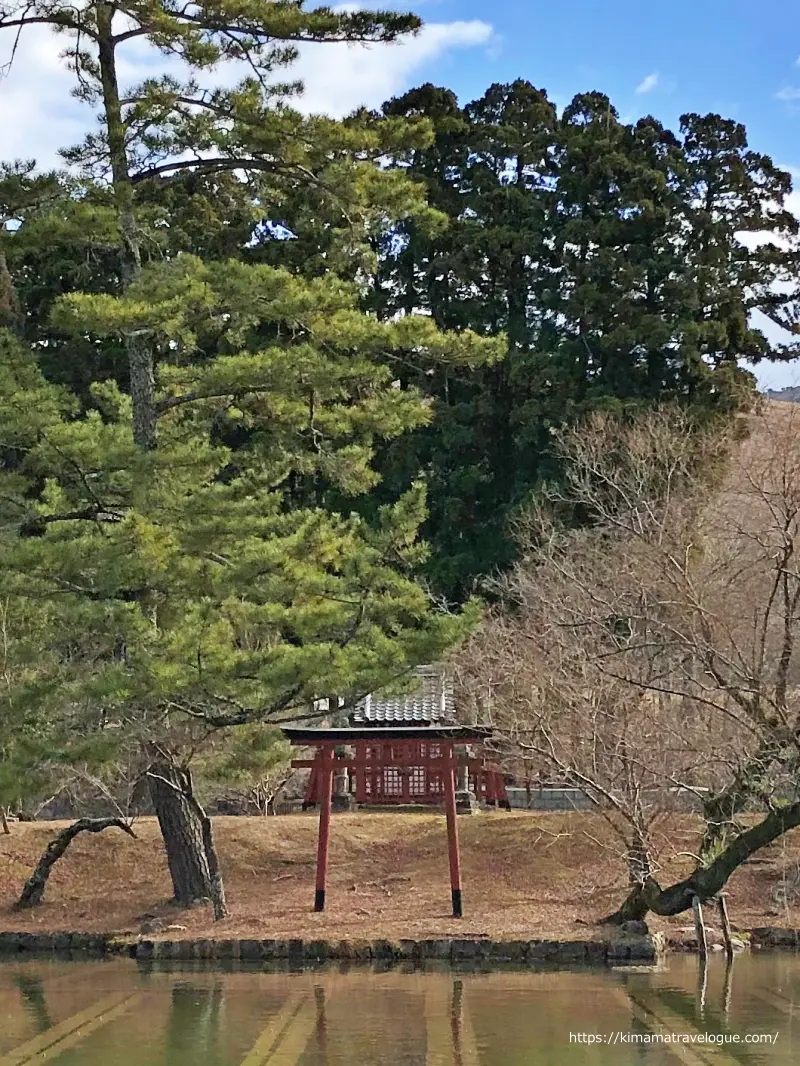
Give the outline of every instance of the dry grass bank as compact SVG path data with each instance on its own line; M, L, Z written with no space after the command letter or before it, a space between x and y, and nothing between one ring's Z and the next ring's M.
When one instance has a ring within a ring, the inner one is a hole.
M277 938L436 938L454 935L517 939L586 937L586 927L575 920L590 921L613 909L625 893L623 866L605 823L592 815L489 812L460 820L466 917L460 922L450 917L445 822L441 814L358 813L333 816L328 910L322 916L312 913L317 819L313 813L274 818L217 818L215 824L231 911L230 919L215 926L207 908L179 912L168 904L169 879L157 825L151 818L136 822L136 841L112 829L99 836L81 835L52 873L45 904L31 913L12 909L25 879L50 837L63 823L30 823L15 825L10 836L0 836L0 930L138 932L142 914L158 914L187 927L186 936ZM772 906L769 896L785 865L800 862L800 835L796 832L738 872L728 887L732 922L743 928L761 925L800 925L800 908ZM696 825L685 817L669 830L676 851L696 843ZM675 859L663 870L663 881L680 872L681 859ZM672 924L688 924L685 915Z

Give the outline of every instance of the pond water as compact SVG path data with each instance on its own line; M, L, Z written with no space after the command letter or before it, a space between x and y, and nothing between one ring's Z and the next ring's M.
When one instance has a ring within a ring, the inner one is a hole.
M0 1066L22 1066L45 1062L63 1066L480 1066L631 1066L732 1066L738 1064L781 1066L800 1061L800 957L768 956L738 957L728 973L723 959L712 958L703 987L695 959L679 958L662 970L641 968L572 972L499 971L475 972L329 969L291 973L239 968L234 970L145 968L127 959L99 962L11 960L0 963Z

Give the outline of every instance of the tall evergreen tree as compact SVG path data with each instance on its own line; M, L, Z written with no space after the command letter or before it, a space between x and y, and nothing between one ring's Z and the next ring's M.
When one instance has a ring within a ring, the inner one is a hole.
M0 4L0 26L13 34L43 22L68 35L78 97L99 108L100 129L64 157L84 179L84 190L58 205L65 220L64 249L88 206L97 205L90 244L104 227L112 232L112 278L92 269L90 291L53 301L58 275L50 274L55 327L84 345L112 338L125 350L128 380L91 383L86 414L58 410L46 426L22 424L11 448L4 500L8 595L47 599L60 610L64 633L77 634L79 647L58 654L81 666L73 683L107 716L113 709L149 752L151 791L165 840L176 897L184 901L214 891L218 913L225 909L210 829L175 746L175 713L226 727L302 708L322 692L355 693L440 652L463 622L436 613L407 570L419 553L415 535L425 504L418 489L381 511L373 524L312 505L331 488L350 499L374 484L373 445L427 420L427 408L413 391L394 389L386 361L414 351L456 362L492 357L493 345L466 334L446 338L425 317L387 327L357 311L354 292L331 276L313 283L271 266L204 262L179 252L191 217L185 211L160 264L145 249L163 203L154 190L172 173L224 180L234 172L261 175L256 200L301 180L325 189L329 204L393 201L419 205L419 196L395 175L371 177L370 166L325 168L325 145L341 144L342 130L328 120L308 120L276 107L270 77L294 58L297 41L390 41L420 25L412 15L305 9L304 2L231 0L216 5L117 4L93 0L79 5ZM186 84L161 76L129 90L119 85L119 53L135 39L183 59L192 73ZM241 60L251 76L234 90L202 90L196 81L220 60ZM33 397L15 372L3 404L19 410ZM355 137L374 154L382 136L361 130ZM187 184L169 206L171 221L177 219ZM308 486L300 508L291 490L298 479ZM18 349L9 361L33 374ZM108 195L88 182L93 175L107 181Z
M387 115L428 115L436 131L435 144L395 163L422 183L450 221L447 231L428 235L402 226L381 247L382 269L370 303L387 317L413 308L427 310L436 321L509 337L506 358L495 366L437 375L420 363L404 372L431 396L437 414L431 426L390 445L382 461L387 486L422 468L433 487L434 502L426 530L434 549L427 571L438 589L458 601L486 574L509 563L513 548L508 526L515 510L544 480L561 476L549 444L553 429L600 406L622 409L672 399L714 416L748 402L754 383L738 361L785 357L750 321L754 308L778 318L791 303L796 283L794 244L798 223L783 207L791 183L768 158L748 150L743 127L714 116L685 116L678 136L650 117L626 125L603 93L580 93L558 116L544 94L519 80L507 86L492 86L483 97L461 108L449 92L426 85L384 105ZM741 232L775 232L779 244L740 241Z
M796 302L798 220L785 204L791 189L791 175L777 168L769 156L750 150L744 125L714 114L702 115L689 113L681 117L682 146L685 164L681 219L685 234L684 253L696 287L696 343L704 361L713 367L733 365L741 357L753 362L796 355L795 350L772 343L749 319L754 308L780 323ZM761 239L746 240L760 234Z
M330 8L307 9L303 0L225 0L221 3L178 4L168 0L122 3L86 0L76 5L4 0L0 5L0 28L18 36L29 24L48 24L71 40L66 56L76 77L76 96L99 109L100 131L89 135L80 147L66 155L69 161L109 176L119 237L121 286L127 287L136 276L142 264L142 244L134 196L134 183L188 167L177 160L188 151L196 158L190 169L210 173L252 166L272 173L295 163L262 151L256 158L229 127L244 115L252 129L262 117L270 130L265 97L275 73L295 59L297 42L358 41L391 41L420 27L413 15L365 12L335 12ZM155 368L153 355L137 335L126 336L134 437L138 446L150 450L156 446ZM169 76L151 79L125 96L119 82L119 54L130 42L141 42L186 62L192 77L183 84ZM235 91L202 91L196 78L223 60L242 62L253 76Z
M334 692L351 699L446 650L472 618L437 612L413 576L423 557L417 531L425 509L422 488L413 488L371 522L313 504L331 490L352 501L377 481L371 462L375 443L424 424L430 413L416 391L395 389L384 358L417 352L456 362L492 355L492 343L467 334L443 334L424 316L384 325L356 310L357 290L331 277L307 281L273 267L179 257L169 263L146 266L122 296L80 294L64 299L56 310L62 330L92 335L137 333L159 357L158 448L144 452L132 441L132 402L109 381L92 386L93 408L79 418L72 398L46 385L25 353L11 344L4 356L10 372L2 402L5 444L10 449L2 490L3 595L47 604L61 633L55 661L44 660L33 682L59 684L66 705L79 698L150 752L150 780L179 900L208 894L214 866L181 755L189 740L183 717L215 730L307 712L320 694ZM296 482L305 483L304 506L297 506ZM40 417L25 417L34 402Z

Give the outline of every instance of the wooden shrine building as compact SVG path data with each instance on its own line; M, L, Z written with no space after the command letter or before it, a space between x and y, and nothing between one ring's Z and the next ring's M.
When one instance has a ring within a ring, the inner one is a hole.
M396 696L369 695L347 717L347 725L312 728L288 727L282 731L294 746L314 749L313 757L292 760L292 767L311 769L303 807L320 806L315 911L324 910L327 878L329 825L334 796L353 798L357 804L403 804L444 805L447 821L453 915L460 918L463 912L457 822L457 789L462 797L509 808L502 773L482 756L479 749L492 733L488 727L459 725L454 714L450 683L444 672L428 667L415 671L416 688L408 694Z

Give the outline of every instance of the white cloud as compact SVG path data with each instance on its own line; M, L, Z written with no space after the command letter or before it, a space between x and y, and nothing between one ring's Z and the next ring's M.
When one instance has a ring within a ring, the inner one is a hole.
M432 63L436 63L436 77L441 77L449 59L455 51L479 47L492 50L498 42L491 25L479 19L425 24L419 35L388 45L309 44L301 47L298 63L282 73L282 79L301 79L307 89L295 105L307 113L321 112L339 117L362 105L377 107L388 97L398 94L425 76ZM23 33L11 72L0 83L0 153L3 159L36 158L42 168L59 164L57 149L77 143L94 122L89 109L69 95L75 82L58 56L66 42L44 26L32 26ZM181 76L181 65L134 40L119 51L119 69L123 88L153 74L169 72ZM249 73L242 65L227 64L208 78L211 83L233 85ZM11 34L8 43L0 38L0 65L7 59Z
M800 100L800 88L791 86L785 86L776 93L776 98L783 101L790 102L795 102Z
M495 43L493 29L488 23L478 20L431 23L425 25L416 37L392 45L309 45L302 48L300 58L291 71L291 75L299 77L305 84L305 92L301 100L302 110L342 116L361 105L378 106L385 100L409 87L420 69L436 60L438 78L450 53L456 50L481 46L490 47Z
M54 35L47 27L36 25L27 29L21 36L12 67L6 77L0 80L0 151L4 160L36 157L43 167L57 164L56 152L58 147L78 142L91 119L84 106L69 95L75 82L58 56L66 43L65 38ZM5 33L0 41L0 64L8 58L6 43L10 44L12 33Z
M655 72L646 76L635 89L636 94L645 94L653 91L659 85L659 74Z

